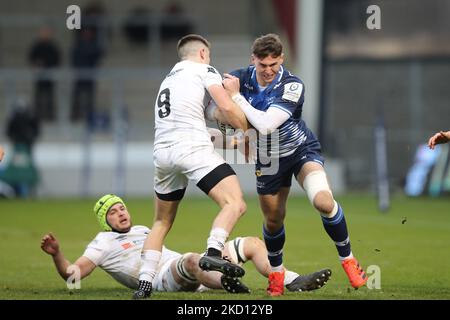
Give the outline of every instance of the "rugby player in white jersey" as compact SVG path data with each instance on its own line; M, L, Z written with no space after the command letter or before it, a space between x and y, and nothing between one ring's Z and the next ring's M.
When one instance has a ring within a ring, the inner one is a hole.
M105 195L98 200L93 209L102 230L88 246L81 257L72 264L64 256L57 239L50 233L45 235L41 241L41 247L43 251L52 256L56 269L63 279L67 280L77 268L81 280L89 275L97 266L109 274L119 283L131 289L137 289L141 262L141 251L145 240L150 231L146 226L133 226L131 217L123 200L116 195ZM224 289L232 293L248 293L249 289L237 278L229 277L219 272L206 272L200 269L199 262L201 256L197 253L189 253L181 254L163 247L162 254L152 285L155 291L169 292L184 291L200 291L208 289ZM250 261L255 265L257 271L267 278L271 270L267 255L267 251L263 242L255 237L239 237L225 244L224 255L228 256L233 263L240 264ZM292 291L304 291L318 289L328 281L328 270L322 270L313 274L301 276L291 271L286 271L286 287Z
M237 176L233 170L215 150L205 123L205 107L213 100L232 126L243 130L247 130L247 121L242 111L236 106L222 86L222 78L218 71L210 65L210 43L200 35L187 35L179 40L177 48L180 61L175 65L162 82L155 103L154 179L155 199L155 215L152 231L145 242L142 254L142 263L139 279L139 288L134 295L135 300L151 296L152 285L161 257L163 242L174 221L179 203L183 197L189 180L194 183L221 207L214 221L208 238L206 255L200 259L199 265L204 270L219 271L230 277L241 277L245 273L243 269L222 258L222 252L227 239L234 226L247 209Z

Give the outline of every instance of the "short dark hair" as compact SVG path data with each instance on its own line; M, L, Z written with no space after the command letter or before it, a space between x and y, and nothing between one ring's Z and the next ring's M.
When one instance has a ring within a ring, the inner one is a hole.
M283 46L279 36L276 34L270 33L272 34L267 34L260 37L255 40L252 47L252 52L255 57L262 59L268 57L266 56L279 57L283 52Z
M197 34L189 34L185 36L184 36L178 41L177 48L177 52L180 53L180 49L186 44L193 41L197 41L202 42L209 50L210 48L210 43L203 37Z

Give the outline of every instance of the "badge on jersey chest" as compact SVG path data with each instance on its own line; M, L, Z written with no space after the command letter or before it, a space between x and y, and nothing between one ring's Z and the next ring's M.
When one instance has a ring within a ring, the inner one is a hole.
M290 101L297 103L301 97L303 86L301 83L293 82L284 85L284 92L282 98L282 99Z

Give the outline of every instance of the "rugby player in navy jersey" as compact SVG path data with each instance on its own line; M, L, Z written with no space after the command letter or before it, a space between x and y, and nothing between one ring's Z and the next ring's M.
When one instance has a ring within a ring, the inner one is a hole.
M357 289L367 283L367 276L352 253L345 217L342 207L335 201L326 176L320 143L302 119L302 109L305 97L305 84L283 67L283 57L282 43L276 34L268 34L255 39L252 49L252 65L225 75L223 85L233 99L240 107L250 123L258 132L258 154L256 164L257 186L261 208L264 215L263 235L268 251L268 255L272 269L269 279L268 294L272 296L282 295L284 291L283 286L284 273L283 260L283 248L285 241L284 221L286 214L286 205L293 175L304 190L313 206L320 213L325 230L336 246L341 263L353 287ZM276 170L272 172L275 164Z

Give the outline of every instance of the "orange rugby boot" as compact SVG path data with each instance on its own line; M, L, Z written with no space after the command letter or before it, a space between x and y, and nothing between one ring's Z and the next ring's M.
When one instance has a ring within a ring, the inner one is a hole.
M343 261L342 260L342 265L346 273L353 288L357 289L366 284L367 280L367 277L365 272L361 267L358 262L355 258L350 258Z

